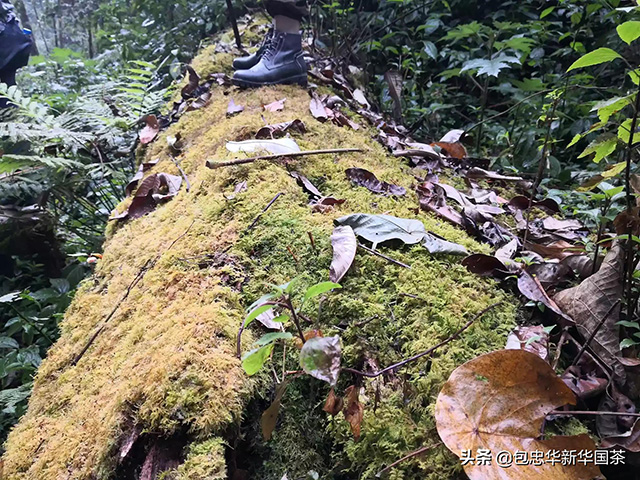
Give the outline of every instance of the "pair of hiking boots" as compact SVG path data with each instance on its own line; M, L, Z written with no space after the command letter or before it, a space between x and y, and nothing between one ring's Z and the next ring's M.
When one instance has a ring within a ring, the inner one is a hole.
M284 33L271 28L267 34L257 52L252 55L235 59L232 66L236 71L232 79L234 84L243 87L258 87L266 85L285 84L296 84L307 87L307 66L303 55L301 34Z

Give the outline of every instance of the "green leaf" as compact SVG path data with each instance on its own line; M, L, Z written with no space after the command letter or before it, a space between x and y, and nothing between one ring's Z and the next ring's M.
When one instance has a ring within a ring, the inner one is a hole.
M477 70L477 74L481 75L485 74L489 76L499 77L498 76L501 70L511 68L511 63L516 64L520 64L520 60L516 57L508 56L503 54L491 60L483 59L475 59L464 63L460 71L460 73L470 70Z
M438 49L434 43L430 41L425 41L424 46L424 51L428 56L434 60L438 59L437 58Z
M10 337L5 336L1 336L3 337L0 337L0 349L17 349L20 347L19 346L18 342L14 339Z
M632 339L626 338L628 339L624 339L620 344L620 347L621 349L626 348L640 344Z
M340 372L341 356L340 336L333 337L314 337L305 342L300 354L300 364L303 370L308 374L314 377L327 382L333 386L336 384Z
M253 320L261 314L275 307L275 305L263 305L259 307L258 307L251 311L247 317L246 318L244 323L244 327L247 328Z
M604 179L608 179L613 178L623 172L626 168L626 162L621 162L612 165L600 174ZM606 195L612 190L616 189L610 189L605 192ZM622 188L624 187L619 187Z
M542 19L549 15L550 14L555 10L555 6L551 6L553 7L549 7L542 11L539 18Z
M287 332L274 332L272 333L268 333L264 335L254 343L258 346L263 346L271 344L276 341L282 339L287 340L293 338L292 334Z
M594 153L595 153L593 161L598 164L602 159L606 157L615 151L617 144L617 137L610 137L603 140L596 140L589 145L577 158L582 158Z
M245 372L249 375L253 375L259 371L269 357L273 349L273 344L269 344L262 347L247 352L242 358L242 366Z
M573 138L571 142L567 145L567 148L569 148L574 145L586 135L584 134L576 134Z
M603 47L595 50L584 55L570 66L567 70L567 72L578 68L582 68L609 62L618 58L622 58L622 56L613 50L608 48Z
M621 110L632 102L633 95L623 97L615 97L605 101L599 102L595 104L591 111L597 111L600 121L606 123L613 114Z
M304 296L303 302L312 298L334 289L338 289L343 288L339 284L332 282L323 282L312 286L308 288Z
M629 328L640 330L640 324L639 324L636 322L632 322L624 320L614 323L617 325L623 326Z
M629 45L635 40L640 37L640 21L627 21L620 25L618 25L616 29L619 36L623 41Z
M626 145L628 145L630 140L631 132L631 127L632 119L627 119L619 126L617 134L619 139ZM638 135L636 130L633 137L632 145L635 144L635 135Z
M628 74L632 81L635 85L640 85L640 69L629 71Z

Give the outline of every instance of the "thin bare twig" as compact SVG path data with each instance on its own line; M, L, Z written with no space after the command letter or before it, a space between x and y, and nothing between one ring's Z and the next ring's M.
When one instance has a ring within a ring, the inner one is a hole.
M191 188L191 185L187 175L186 174L180 165L174 157L172 154L170 157L171 160L177 168L185 181L186 191L189 192Z
M631 218L633 203L633 195L631 191L631 178L632 156L635 132L640 112L640 84L636 93L636 97L634 107L634 111L631 122L629 135L629 139L625 153L625 160L626 164L625 175L626 201L626 210L628 218ZM635 270L634 265L634 242L632 238L633 229L630 221L627 231L628 236L626 248L626 298L627 304L626 306L627 320L632 321L634 313L633 297L632 292L633 288L633 278Z
M340 370L369 378L374 378L401 367L407 364L417 360L432 353L437 349L449 343L457 338L476 321L488 312L502 303L503 302L497 302L484 309L451 336L427 350L402 361L385 368L377 372L369 373L350 368L343 368Z
M340 149L312 150L282 154L273 154L257 156L254 157L223 162L207 161L206 164L207 168L215 169L223 167L252 163L259 160L271 160L286 157L297 157L315 155L337 153L342 153L363 152L363 149L355 148L342 148Z
M378 252L365 246L358 242L358 246L369 253L384 259L393 264L409 269L411 268L410 266Z
M548 413L547 416L557 415L560 416L583 415L606 416L619 416L640 417L640 413L617 412L603 411L561 411L555 410Z
M277 194L276 194L273 198L267 205L253 221L250 225L243 233L245 233L248 231L252 230L258 222L264 213L266 213L277 200L280 196L285 195L283 194L285 193L281 192Z
M381 477L382 474L401 463L407 460L415 457L432 449L437 447L442 444L440 441L439 443L422 447L410 453L381 470L376 475L377 478Z
M561 356L563 347L566 342L569 331L568 326L562 329L562 333L557 346L556 353L553 363L552 368L555 371L558 366Z
M75 366L80 360L92 345L100 334L106 327L108 323L113 317L135 287L144 277L166 251L170 250L180 239L187 235L195 222L195 218L188 228L174 240L172 242L165 250L154 258L146 261L127 288L123 296L114 307L102 323L102 324L90 338L83 348L72 360L71 365Z
M542 149L536 177L531 189L528 206L526 213L526 224L523 241L526 244L529 232L531 209L532 211L533 202L536 192L542 181L546 167L549 144L553 120L559 100L559 97L555 97L552 108L547 120L547 131Z

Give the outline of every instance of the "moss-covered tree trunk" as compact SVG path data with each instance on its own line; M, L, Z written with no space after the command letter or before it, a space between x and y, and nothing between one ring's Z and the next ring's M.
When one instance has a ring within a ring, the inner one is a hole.
M275 87L243 92L214 87L212 101L203 109L188 113L146 149L145 160L161 159L153 171L180 175L169 155L166 136L181 133L185 146L178 158L192 186L141 219L110 225L103 259L79 291L62 324L62 336L40 368L28 412L10 435L4 460L4 477L13 480L174 478L185 479L252 478L304 478L308 471L317 471L321 478L373 478L377 471L418 447L439 443L432 414L435 396L454 367L478 354L501 347L515 317L508 300L477 323L458 340L437 351L433 359L418 362L385 377L366 381L343 372L337 390L338 394L353 383L361 387L365 411L361 438L355 441L341 413L334 420L321 410L329 385L303 375L291 381L284 396L279 422L271 441L261 439L260 416L274 397L272 374L246 376L237 357L235 339L247 306L275 285L300 276L302 285L326 280L332 256L330 240L334 218L353 212L382 213L422 220L428 229L473 251L488 251L461 231L417 209L411 169L372 139L376 133L355 115L362 127L357 131L316 120L309 114L309 93L297 87ZM474 277L459 265L459 258L430 256L422 247L381 249L412 268L406 269L360 251L351 270L342 281L343 289L318 302L306 304L307 328L321 329L325 335L340 335L343 343L343 364L357 368L383 367L429 347L449 336L478 311L506 296L490 281ZM262 117L271 124L301 118L309 131L295 137L302 149L360 147L365 153L303 157L288 164L263 162L216 170L205 168L205 160L230 158L225 141L249 138L264 124ZM393 470L393 478L454 478L459 470L456 459L441 445ZM377 195L349 183L344 172L348 167L364 167L386 181L406 187L409 193L399 199ZM312 213L307 196L286 171L293 168L312 180L324 194L346 199L345 203L329 213ZM203 52L194 64L202 71L215 69L213 47ZM261 106L286 97L284 111L267 113ZM225 111L230 98L246 110L229 119ZM246 229L277 193L284 193L250 230ZM248 349L261 328L255 324L244 337L243 350ZM238 183L247 181L247 190L228 198ZM74 360L97 332L96 339L75 364ZM295 352L290 353L288 368L295 368Z

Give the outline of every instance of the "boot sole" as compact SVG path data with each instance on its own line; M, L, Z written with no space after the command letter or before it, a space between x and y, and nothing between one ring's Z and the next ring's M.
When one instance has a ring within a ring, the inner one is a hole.
M286 85L297 84L303 87L307 87L308 83L307 74L298 75L277 81L269 82L254 82L233 78L232 77L232 82L234 85L246 88L256 88L264 86L275 85Z

